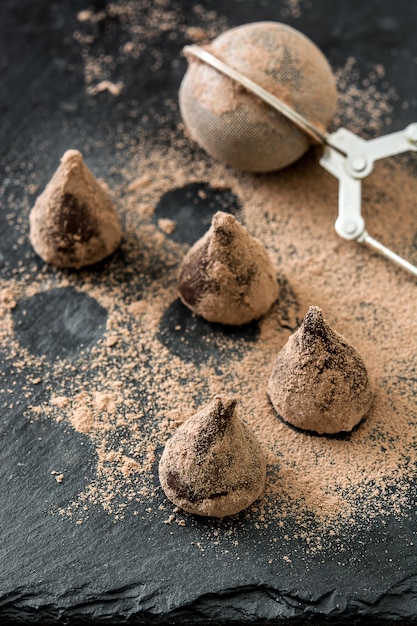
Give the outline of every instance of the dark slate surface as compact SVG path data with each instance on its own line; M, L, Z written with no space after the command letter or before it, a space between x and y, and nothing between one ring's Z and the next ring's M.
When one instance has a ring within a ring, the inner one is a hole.
M11 621L34 623L224 623L368 623L417 621L417 558L409 551L415 527L409 518L387 518L387 525L365 537L361 547L346 539L346 552L339 560L314 558L307 564L300 553L287 568L281 565L273 575L266 565L269 545L249 521L242 519L238 549L230 545L229 557L219 555L214 545L208 546L203 559L194 545L211 520L198 519L179 535L155 518L127 518L125 524L117 525L99 509L91 513L88 525L77 526L49 513L74 498L93 476L95 453L86 436L64 433L64 426L50 421L29 421L22 417L26 406L22 401L12 410L1 407L0 432L1 465L0 526L0 623ZM164 66L158 74L150 73L146 55L124 71L125 91L119 107L112 108L110 125L108 100L98 98L92 106L85 94L80 53L69 37L76 27L76 13L85 8L106 9L103 0L2 0L0 7L0 172L11 179L0 213L0 259L3 275L9 277L22 258L31 261L33 271L44 266L5 217L8 211L22 203L23 191L13 176L19 173L16 162L24 169L32 138L48 128L36 166L40 188L47 182L61 154L70 146L77 147L77 134L83 132L83 150L89 154L90 164L100 164L98 142L117 143L117 128L137 134L136 123L125 114L134 99L141 113L152 106L162 107L167 93L174 99L186 64L182 58L178 67ZM361 62L382 63L387 69L386 78L412 106L394 111L389 132L417 119L416 79L417 37L417 4L408 0L384 0L337 2L313 0L299 18L288 15L286 21L312 37L335 65L341 65L352 54ZM33 297L26 304L26 316L18 306L13 316L20 342L36 354L45 355L45 365L30 374L47 376L48 359L73 358L80 346L87 348L102 336L107 313L93 298L68 288ZM185 356L198 362L204 352L204 324L192 318L178 302L167 310L160 329L160 339L173 350L188 351ZM200 0L202 5L225 16L229 26L262 19L276 19L286 2ZM25 398L26 378L22 380L2 354L2 385L6 398L12 386L14 399ZM184 40L170 40L161 33L158 41L164 60L179 56ZM186 213L178 218L188 221L186 189L171 193L166 206ZM109 47L118 45L119 23L104 21L100 35ZM63 484L45 484L43 476L64 465L68 477ZM168 330L180 323L185 329L185 346L177 347ZM211 210L208 206L188 236L193 239L203 231ZM39 317L53 312L54 316L47 338L39 332ZM42 402L43 392L42 385L33 387L30 402ZM297 556L297 546L277 546L275 556L279 562L290 547ZM256 324L243 331L245 342L256 339ZM172 3L187 13L191 3L185 1ZM154 132L152 116L140 131ZM167 119L167 126L177 124L178 111ZM196 338L201 339L203 353L196 348ZM206 349L221 350L213 343Z

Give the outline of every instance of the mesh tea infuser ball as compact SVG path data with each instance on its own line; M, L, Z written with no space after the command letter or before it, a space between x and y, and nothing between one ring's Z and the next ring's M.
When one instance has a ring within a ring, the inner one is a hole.
M300 158L312 144L311 137L281 113L273 109L233 80L185 51L189 65L180 87L179 96L181 115L193 139L213 157L238 169L254 172L265 172L283 168ZM300 115L319 131L324 134L336 110L337 98L335 79L328 62L316 45L302 33L284 24L272 22L257 22L230 29L202 48L256 83Z

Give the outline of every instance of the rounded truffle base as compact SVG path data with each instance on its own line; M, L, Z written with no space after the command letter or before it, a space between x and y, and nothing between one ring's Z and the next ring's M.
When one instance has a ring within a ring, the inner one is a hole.
M30 240L33 248L36 253L44 262L59 268L76 270L93 265L102 261L112 255L117 249L121 243L122 235L119 225L116 221L109 230L108 235L104 234L103 236L95 237L82 242L69 236L61 237L55 231L51 233L34 225L30 234Z
M282 423L298 432L319 437L342 437L347 436L358 428L366 419L372 404L372 397L371 397L368 409L361 414L355 416L347 415L342 411L335 421L333 415L331 425L329 425L329 419L321 414L315 418L309 415L303 419L298 416L295 418L291 417L287 420L284 416L284 413L289 416L285 409L281 409L277 401L275 403L270 399L273 410ZM327 421L323 428L323 422Z
M178 478L171 473L166 471L165 462L161 462L159 474L160 483L166 495L170 501L181 509L189 513L206 517L215 517L220 518L236 514L246 509L258 499L263 493L265 486L265 473L264 468L260 468L261 470L255 480L251 479L247 486L228 493L213 493L208 496L201 499L197 497L195 503L185 497L178 497ZM183 487L187 488L186 482Z

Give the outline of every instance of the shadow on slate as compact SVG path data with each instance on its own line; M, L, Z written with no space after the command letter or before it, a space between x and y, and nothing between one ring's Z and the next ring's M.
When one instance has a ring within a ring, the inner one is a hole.
M206 362L211 358L219 362L222 357L228 359L232 354L237 355L244 350L244 344L255 342L260 332L256 321L242 327L232 327L220 324L213 324L193 315L178 299L169 306L161 321L157 338L175 355L187 362L192 362L198 365ZM230 190L214 188L208 183L190 183L185 186L173 189L163 195L155 208L153 222L157 225L160 218L171 219L176 222L176 228L169 236L175 243L192 245L205 234L210 227L212 216L219 210L238 216L241 209L240 199ZM219 374L223 371L218 363L215 368Z
M92 297L71 287L66 287L38 293L19 304L13 312L13 316L15 331L20 343L32 353L39 356L46 356L51 360L64 357L70 357L78 352L81 348L85 348L94 344L103 336L107 319L107 311Z
M228 363L229 358L243 355L247 349L248 345L253 344L258 340L260 332L259 321L255 320L243 326L232 326L216 323L210 323L203 318L192 313L179 298L169 305L161 320L157 336L158 340L174 354L187 362L192 362L197 365L205 363L211 358L217 361L215 367L216 373L223 373L220 363L221 359ZM299 306L297 299L284 275L279 274L277 278L279 287L279 294L276 302L271 309L271 314L275 316L277 325L294 333L302 321L298 316Z
M213 188L209 183L190 183L183 187L172 189L162 196L155 208L153 221L157 226L159 218L170 219L176 222L177 228L168 236L174 241L181 244L192 244L203 236L210 226L212 217L216 211L222 211L230 213L236 216L240 212L241 206L239 199L234 193L227 189Z
M260 331L257 321L252 322L244 326L230 326L208 322L202 318L194 315L189 310L178 298L168 307L161 320L157 336L158 340L174 354L187 362L192 362L198 365L205 363L211 358L218 361L215 367L217 373L223 373L219 359L223 358L228 362L231 356L237 356L244 353L245 345L256 342Z

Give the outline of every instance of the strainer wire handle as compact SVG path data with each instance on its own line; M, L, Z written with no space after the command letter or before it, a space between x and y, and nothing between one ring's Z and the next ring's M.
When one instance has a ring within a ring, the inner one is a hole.
M369 235L366 230L362 234L357 240L359 243L363 243L367 245L375 251L382 255L391 261L409 272L413 275L417 277L417 267L385 246L380 242Z
M296 125L313 139L313 141L322 145L329 145L329 139L327 135L323 133L300 114L263 88L258 84L234 68L219 59L206 50L196 45L184 46L184 53L192 55L238 83L282 114Z

